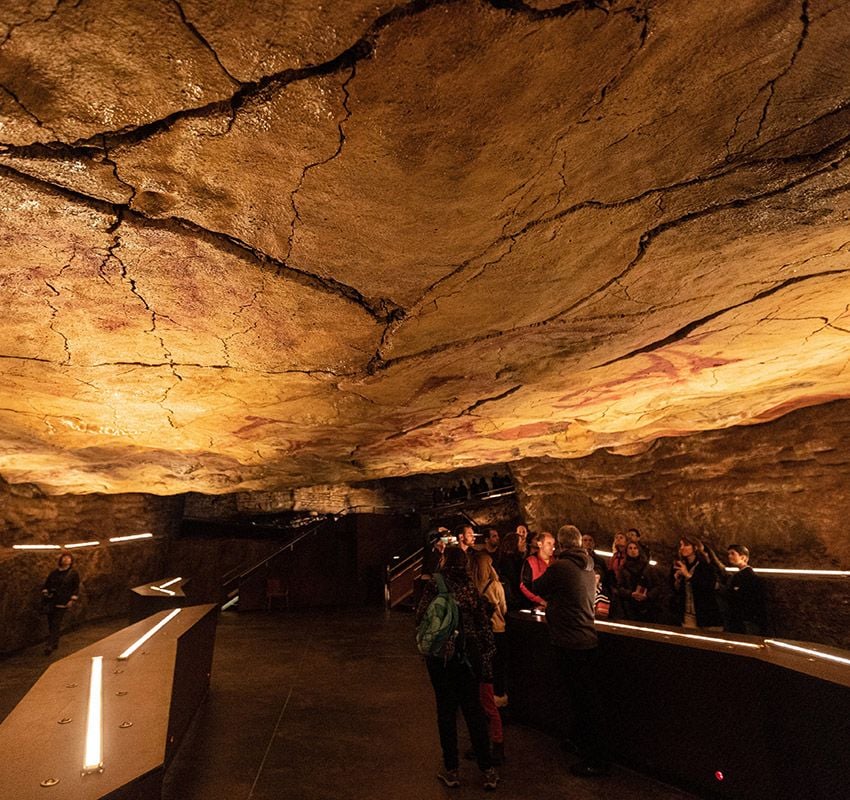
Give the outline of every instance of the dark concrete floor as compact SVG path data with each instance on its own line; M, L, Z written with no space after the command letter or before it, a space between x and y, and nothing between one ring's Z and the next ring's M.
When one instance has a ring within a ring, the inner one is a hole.
M210 693L166 777L163 800L279 800L284 797L305 800L343 800L464 798L484 795L477 766L463 761L461 788L448 790L434 778L441 762L432 693L423 664L415 652L411 617L370 609L265 614L222 614L219 626ZM605 779L587 780L572 777L556 740L520 725L506 727L507 762L502 768L498 795L539 800L601 800L607 798L662 800L692 796L618 767ZM0 660L0 719L5 717L50 662L37 647ZM64 636L59 657L124 627L124 619L93 624Z

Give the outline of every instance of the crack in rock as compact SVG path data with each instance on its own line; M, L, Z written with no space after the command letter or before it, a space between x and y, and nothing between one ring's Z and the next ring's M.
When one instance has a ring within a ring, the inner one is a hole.
M15 104L39 127L47 131L52 135L55 135L53 130L42 121L37 115L27 108L14 91L5 85L0 85L0 90L10 97Z
M732 144L737 134L742 119L762 95L767 94L763 104L756 130L751 139L740 147L735 155L739 154L759 140L774 96L777 82L787 75L794 66L808 36L810 23L809 12L809 0L802 0L801 13L799 19L802 24L802 29L790 59L783 69L774 77L765 82L757 91L754 98L750 102L736 117L732 130L725 142L726 159L730 160L735 157L732 152Z
M518 384L497 395L479 400L457 413L450 416L445 416L432 419L408 429L403 430L392 434L384 438L384 441L389 441L403 437L410 433L444 422L451 419L457 419L463 416L471 415L474 410L488 403L495 402L504 399L518 391L522 388L523 384Z
M139 210L131 208L126 204L118 204L60 185L17 168L0 163L0 173L38 185L64 197L73 199L97 210L114 215L120 220L127 219L147 227L169 230L170 224L192 233L207 236L220 246L231 246L261 265L270 266L279 275L316 290L343 298L357 305L379 323L385 323L404 313L394 302L386 298L380 298L373 302L366 299L356 288L327 277L296 268L233 235L207 228L191 220L174 216L161 218L151 217ZM106 231L111 233L118 227L120 221Z
M177 370L177 365L163 338L157 330L157 323L158 315L138 289L136 281L129 274L127 266L117 253L122 244L118 229L124 219L119 215L116 221L109 232L113 233L113 242L107 249L107 259L114 259L120 268L121 278L129 285L131 293L139 299L145 309L150 313L151 327L143 332L155 337L159 343L167 364L176 380L173 384L166 389L159 403L167 413L171 427L177 427L173 420L173 410L168 408L164 404L169 394L183 379Z
M754 139L755 142L760 138L762 129L768 113L770 104L774 96L776 83L789 73L793 67L808 35L810 21L808 13L809 5L809 0L802 0L800 20L802 24L802 29L797 42L793 53L786 67L760 91L768 90L768 96L764 104Z
M546 319L513 328L470 337L445 343L414 353L387 360L373 360L370 374L413 359L422 358L465 346L486 341L506 335L520 333L549 325L591 302L595 297L605 294L611 286L620 283L642 260L653 241L663 233L686 224L694 220L726 210L742 208L785 193L813 179L838 169L847 158L848 154L843 154L828 164L789 181L779 187L721 203L715 203L660 224L642 234L639 239L636 255L624 269L587 295L569 306ZM603 203L599 201L584 201L558 213L553 217L560 218L585 208L614 208L632 204L638 199L660 190L654 189L642 193L634 198L614 203ZM691 185L716 180L718 176L685 180L681 185ZM542 220L536 220L529 223L515 237L540 224Z
M6 33L0 41L0 49L4 46L18 28L28 25L43 23L48 22L56 13L64 0L55 0L54 6L45 16L8 24Z
M329 74L353 67L357 62L371 57L381 31L401 19L426 12L438 6L457 4L463 0L415 0L410 3L395 7L373 21L360 38L340 54L320 64L285 69L247 82L238 81L218 62L238 87L229 98L212 101L201 106L180 109L161 118L137 125L129 125L117 130L105 131L72 142L52 141L47 145L57 149L99 146L100 137L107 136L111 145L120 144L131 145L170 128L177 122L184 119L201 118L220 112L228 107L235 111L253 98L268 90L278 90L292 82ZM215 55L214 51L199 31L194 29L193 34ZM192 24L181 13L184 23L192 30ZM11 151L15 150L14 146L4 145ZM180 6L173 0L180 11Z
M66 355L65 360L61 362L62 366L71 364L72 357L68 338L54 326L59 313L59 309L51 303L50 299L47 299L46 302L51 311L51 318L48 327L51 331L62 338L64 350ZM54 296L60 296L60 291L55 288L50 282L45 279L43 283L53 292Z
M291 221L286 254L283 260L288 263L292 251L296 226L301 220L296 200L296 196L301 190L307 174L310 170L331 162L341 154L346 140L344 125L350 118L352 113L349 107L350 94L348 88L356 73L356 64L351 66L351 71L348 77L342 84L341 88L344 95L342 105L344 112L343 118L338 124L338 143L335 152L328 157L319 161L313 162L303 167L296 186L290 194L290 205L294 216Z
M644 353L652 352L687 338L692 332L713 320L731 311L762 300L796 284L829 276L850 273L850 268L845 269L829 270L795 277L784 280L770 288L758 293L752 297L710 313L681 327L667 336L657 341L633 350L625 354L609 360L591 369L600 369Z
M220 59L218 54L212 46L195 25L194 23L189 20L179 0L172 0L172 3L175 7L184 25L204 48L210 53L225 75L233 84L240 86L241 82L234 77L225 66Z

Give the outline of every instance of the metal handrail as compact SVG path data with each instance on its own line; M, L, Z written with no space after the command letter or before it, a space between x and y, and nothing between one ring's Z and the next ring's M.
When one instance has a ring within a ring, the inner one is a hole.
M396 562L392 562L386 566L386 573L389 580L395 575L404 573L410 565L410 562L423 558L425 547L420 548L404 558Z
M229 586L246 579L286 551L292 551L297 544L306 538L313 535L328 521L336 522L340 517L355 513L376 513L378 509L409 512L412 508L408 505L402 506L380 505L352 505L344 508L332 514L327 514L313 524L301 528L295 536L287 541L279 548L269 555L247 568L240 566L229 572L222 578L222 588L225 592Z

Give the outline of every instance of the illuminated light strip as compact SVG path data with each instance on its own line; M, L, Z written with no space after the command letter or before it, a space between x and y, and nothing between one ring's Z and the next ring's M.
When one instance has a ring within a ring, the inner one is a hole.
M103 768L102 745L102 656L96 656L91 658L91 671L85 744L85 753L83 767L83 774L99 771Z
M89 541L87 542L82 542L66 544L64 546L65 549L70 549L96 546L100 545L100 541Z
M226 603L222 607L222 611L226 610L236 605L239 601L239 595L237 595L231 599Z
M17 544L12 546L13 549L24 550L57 550L61 549L61 545L51 544Z
M153 537L153 533L141 533L143 534L130 535L114 537L110 537L109 540L111 542L122 542L126 541L144 539Z
M594 549L594 553L601 556L609 557L613 557L613 552ZM657 566L658 562L654 559L650 559L649 564L653 566Z
M166 582L159 585L159 588L164 589L178 582L182 581L182 577L178 577Z
M807 656L830 661L844 665L850 666L850 659L799 646L773 639L764 639L765 644L793 651Z
M753 568L754 572L765 574L791 574L817 576L846 577L850 577L850 571L844 570L827 570L805 569L777 568ZM737 572L739 568L733 567L725 567L726 572Z
M156 591L163 593L169 596L175 596L175 592L158 586L153 586L152 584L149 588Z
M118 656L118 660L126 660L139 648L176 616L181 611L180 607L172 611L158 623L154 626L122 653Z
M632 631L640 631L654 634L658 636L666 637L681 638L691 640L696 640L749 649L754 649L758 650L763 649L763 644L758 644L724 639L717 637L695 634L689 634L673 631L619 623L607 621L596 620L595 625L616 628Z

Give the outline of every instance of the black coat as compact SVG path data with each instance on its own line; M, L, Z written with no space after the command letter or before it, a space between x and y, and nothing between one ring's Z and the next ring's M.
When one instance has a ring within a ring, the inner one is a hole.
M43 587L46 592L45 599L51 606L66 606L71 599L77 595L79 588L80 581L78 573L72 567L66 570L55 569L48 575Z
M701 627L721 627L723 622L716 596L717 575L712 565L697 557L695 566L688 568L693 570L690 584L692 589L697 625ZM677 582L675 578L675 568L671 573L672 597L672 611L678 624L682 624L684 619L686 600L686 581L683 579Z

